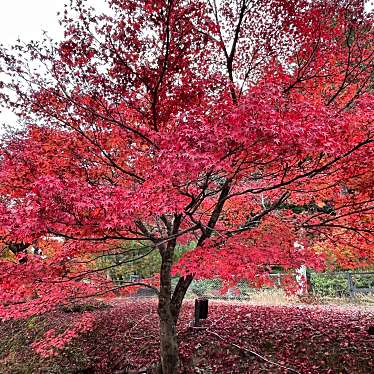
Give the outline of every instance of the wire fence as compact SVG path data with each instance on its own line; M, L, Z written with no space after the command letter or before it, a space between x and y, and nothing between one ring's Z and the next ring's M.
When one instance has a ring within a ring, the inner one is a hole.
M359 295L374 295L374 272L346 272L314 273L308 273L307 282L308 285L306 293L318 297L326 297L341 298L346 297L353 298ZM193 299L199 297L203 297L211 299L242 300L242 301L255 299L261 291L269 293L271 292L278 293L282 291L283 278L289 276L289 274L276 273L270 275L272 285L262 286L260 289L255 287L245 280L241 280L233 287L225 288L223 282L219 279L211 279L193 280L186 294L186 298ZM141 287L131 296L144 297L149 297L156 296L156 292L151 289ZM125 280L121 279L113 280L118 286L126 282L137 282L142 280L138 276L134 275ZM177 285L178 278L172 280L173 288ZM297 274L293 274L294 278L297 279Z
M310 281L311 283L311 293L318 296L343 297L354 297L360 294L374 294L374 272L335 272L333 273L312 273Z

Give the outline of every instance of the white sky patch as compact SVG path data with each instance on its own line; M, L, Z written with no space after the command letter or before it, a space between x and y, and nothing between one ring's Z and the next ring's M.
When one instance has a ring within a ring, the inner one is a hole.
M0 44L7 46L14 44L18 38L22 41L28 42L31 40L41 40L44 31L55 40L61 40L63 36L63 31L58 22L57 13L64 11L64 4L69 2L69 0L0 0ZM16 126L17 118L12 112L0 108L0 135L4 124L11 126ZM100 12L106 8L106 4L105 0L91 0L87 2L94 7Z
M25 41L41 39L43 30L47 31L50 36L55 39L59 39L63 36L63 32L58 24L57 12L63 10L64 0L4 0L0 2L0 44L7 46L14 44L18 38ZM16 126L17 118L12 112L0 108L0 133L1 135L3 123L10 126Z
M57 12L63 10L65 0L6 0L0 2L0 44L13 44L19 38L26 41L34 39L40 39L42 34L42 30L46 30L54 38L61 38L62 34L57 21Z

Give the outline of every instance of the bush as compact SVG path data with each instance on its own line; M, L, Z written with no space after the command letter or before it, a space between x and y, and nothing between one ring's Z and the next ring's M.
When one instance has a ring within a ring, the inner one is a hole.
M319 274L315 273L311 275L311 284L314 295L315 294L322 296L337 297L335 296L344 297L349 297L349 287L347 277L344 273L333 274L329 274L323 273Z
M345 273L311 273L311 282L312 290L314 294L322 296L337 297L346 297L350 296L348 277L349 272ZM352 273L352 281L355 288L370 288L374 286L374 274L370 273L364 274L366 273Z

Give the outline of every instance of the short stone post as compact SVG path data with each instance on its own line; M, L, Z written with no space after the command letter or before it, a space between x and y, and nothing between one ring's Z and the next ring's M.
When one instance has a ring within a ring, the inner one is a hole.
M206 319L208 316L208 299L206 298L197 298L199 299L195 299L195 303L194 320L194 325L197 326L198 326L201 319Z

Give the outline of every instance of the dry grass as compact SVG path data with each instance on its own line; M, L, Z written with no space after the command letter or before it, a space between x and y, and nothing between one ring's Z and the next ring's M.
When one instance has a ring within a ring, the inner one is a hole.
M297 304L299 300L297 296L293 295L288 295L281 289L276 289L268 290L257 290L252 292L248 301L249 304L258 305L292 305Z
M374 294L358 294L354 297L350 298L346 297L332 297L313 295L290 295L281 289L260 289L258 290L253 290L247 298L233 298L229 299L225 298L221 301L229 302L233 302L237 301L248 304L253 305L275 306L298 305L302 304L346 306L351 306L374 307ZM218 301L220 299L214 299Z

